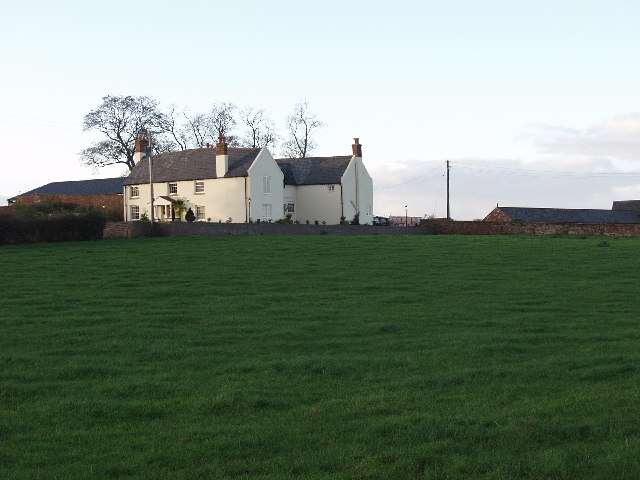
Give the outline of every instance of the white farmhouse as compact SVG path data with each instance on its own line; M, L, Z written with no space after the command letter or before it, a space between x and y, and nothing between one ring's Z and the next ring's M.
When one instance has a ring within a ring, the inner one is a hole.
M267 148L230 148L222 135L217 145L145 157L147 142L145 137L139 136L136 143L137 164L124 182L124 220L132 221L151 216L152 196L154 219L158 221L183 220L189 207L194 213L197 221L229 222L274 221L288 217L295 221L324 222L328 224L339 224L342 218L349 221L358 213L360 223L372 223L373 194L372 181L362 161L361 146L356 138L351 156L286 159L275 160Z

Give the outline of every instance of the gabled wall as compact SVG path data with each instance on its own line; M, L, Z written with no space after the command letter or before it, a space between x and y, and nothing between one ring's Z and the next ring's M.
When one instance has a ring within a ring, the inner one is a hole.
M249 217L254 221L259 219L263 220L263 205L271 205L271 219L274 221L284 218L284 175L267 148L262 148L252 165L248 170L248 176L247 195L251 200ZM271 177L271 186L270 193L264 193L264 177Z
M363 162L361 157L353 157L342 178L343 210L345 218L349 221L353 220L354 216L359 212L359 220L361 224L372 224L373 220L373 189L372 180Z

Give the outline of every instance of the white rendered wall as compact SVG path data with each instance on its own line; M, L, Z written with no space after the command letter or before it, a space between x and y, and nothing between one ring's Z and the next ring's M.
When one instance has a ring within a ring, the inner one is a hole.
M331 225L340 223L340 218L342 214L341 205L341 186L335 183L333 192L329 190L329 185L304 185L295 187L297 191L296 213L294 219L304 223L308 220L313 224L316 220L322 223L323 221Z
M361 224L371 224L373 220L373 189L372 180L360 157L353 157L342 178L344 215L347 221L352 221L355 215L359 210L359 220Z
M271 215L272 221L284 218L284 175L268 150L263 147L248 171L248 197L251 198L251 207L250 218L254 221L263 217L263 205L267 204L271 205ZM263 178L266 176L271 177L271 193L264 193Z
M246 222L245 193L245 177L230 178L210 179L203 180L205 188L204 193L195 193L195 180L171 182L177 184L178 190L176 195L168 195L168 182L154 183L154 201L156 205L161 202L157 199L161 196L167 196L173 199L181 199L185 201L185 208L181 216L182 220L188 208L192 208L195 215L197 206L205 206L205 220L210 219L214 222L220 221L224 222L231 218L234 223ZM130 221L130 206L139 205L141 215L146 212L147 216L151 217L150 204L150 189L149 184L141 184L137 186L139 190L139 198L130 198L130 185L125 188L126 204L125 220Z

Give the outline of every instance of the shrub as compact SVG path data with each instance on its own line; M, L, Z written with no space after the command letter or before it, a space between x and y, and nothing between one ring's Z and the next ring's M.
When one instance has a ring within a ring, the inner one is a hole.
M188 208L185 215L185 220L189 222L194 222L196 218L196 217L192 209L193 208Z
M107 220L106 216L98 212L94 211L82 214L67 214L44 217L31 218L14 215L0 215L0 244L20 244L42 242L97 240L102 238L103 231Z
M352 225L358 225L360 224L359 219L359 212L355 212L357 213L355 214L352 221L351 222Z

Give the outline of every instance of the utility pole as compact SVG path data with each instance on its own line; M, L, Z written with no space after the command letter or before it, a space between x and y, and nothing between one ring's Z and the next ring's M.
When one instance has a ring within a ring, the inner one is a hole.
M151 134L146 130L147 138L148 142L146 150L146 155L148 159L149 171L150 196L150 221L153 226L154 220L154 193L153 189L152 168L152 145Z
M451 220L450 209L450 162L448 159L446 162L446 180L447 186L446 190L447 204L447 220Z

